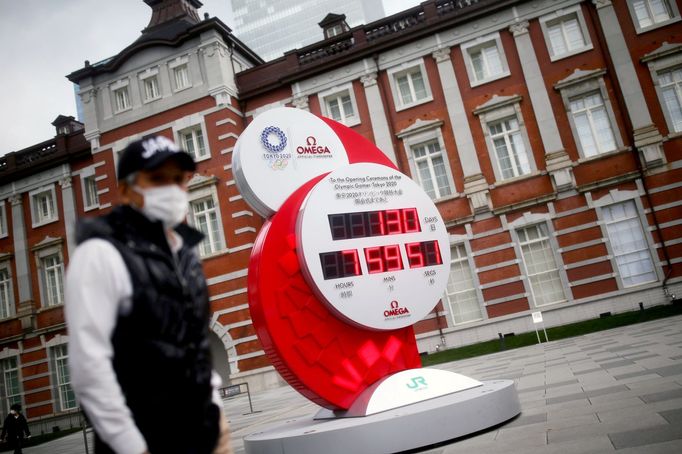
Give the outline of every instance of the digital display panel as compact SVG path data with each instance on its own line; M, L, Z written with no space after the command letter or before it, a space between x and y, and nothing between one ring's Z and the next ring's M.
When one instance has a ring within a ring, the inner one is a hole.
M340 240L408 233L416 233L421 231L421 228L416 208L404 208L400 209L395 209L375 211L329 214L328 217L333 240Z
M427 241L415 243L409 243L405 245L406 247L407 255L410 268L418 268L443 264L438 241Z
M347 322L371 329L386 330L409 326L429 313L440 299L449 277L450 265L449 234L438 209L429 196L417 183L393 168L371 163L357 163L335 170L319 180L311 190L300 208L296 225L297 254L306 280L317 296ZM410 311L399 316L392 315L396 305Z
M342 251L333 251L319 254L324 280L363 275L357 250L344 250ZM403 270L404 266L401 251L401 244L368 247L363 249L368 274L384 273ZM437 240L404 244L409 268L419 268L439 265L443 263L439 244Z
M362 274L357 250L346 250L342 251L336 251L324 253L320 253L320 258L323 274L325 280L340 278L351 276L358 276Z

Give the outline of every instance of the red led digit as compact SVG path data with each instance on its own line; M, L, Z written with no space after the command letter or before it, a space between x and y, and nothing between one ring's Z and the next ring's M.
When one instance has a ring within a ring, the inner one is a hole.
M385 235L385 229L383 212L381 211L368 212L369 232L370 236L376 236Z
M334 240L345 239L349 238L349 234L347 226L346 217L344 214L329 214L328 217L332 234L332 239Z
M349 214L350 222L350 238L359 238L368 236L366 232L365 213L359 212Z
M343 272L344 276L349 276L354 275L356 276L361 275L361 270L357 250L346 250L341 252L342 256L343 268Z
M424 248L426 255L426 262L427 266L436 265L442 263L442 259L440 253L439 247L437 241L424 242Z
M402 210L403 226L403 233L412 233L420 231L420 227L416 208L407 208Z
M406 249L410 268L417 268L425 266L424 259L424 255L421 247L421 243L406 243Z
M396 234L403 233L400 210L387 210L384 212L386 228L386 234Z
M403 269L402 261L400 251L399 245L389 245L384 247L383 248L383 256L385 264L386 271L394 271Z
M368 267L368 273L372 274L375 273L380 273L385 271L385 267L382 255L381 247L372 247L370 248L365 248L364 251L366 260Z

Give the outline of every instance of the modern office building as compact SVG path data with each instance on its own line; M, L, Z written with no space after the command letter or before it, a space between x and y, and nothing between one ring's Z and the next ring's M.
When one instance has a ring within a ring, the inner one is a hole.
M211 334L216 365L227 383L249 382L251 390L281 384L256 335L249 312L246 286L248 257L262 222L238 193L231 170L234 141L254 117L277 106L293 106L341 121L372 141L432 196L449 229L452 254L450 283L440 305L416 326L418 348L425 353L533 330L531 314L541 310L547 327L662 303L682 293L682 19L679 2L672 0L430 0L413 9L337 34L323 32L345 22L336 7L317 32L318 41L265 64L218 19L197 17L198 0L145 0L152 8L152 19L137 41L105 61L86 65L67 76L80 86L84 127L79 133L90 144L66 147L75 152L51 153L52 141L0 158L0 359L3 403L21 399L30 418L56 416L68 398L61 364L67 354L61 304L62 279L76 217L105 213L115 202L117 157L129 142L149 134L163 134L180 142L200 163L191 185L190 223L207 233L200 249L208 279L212 313ZM55 146L67 139L57 134Z
M263 59L270 60L281 56L287 51L303 47L320 39L319 24L329 13L344 14L350 27L371 22L385 17L382 0L274 0L270 1L258 0L230 0L235 26L234 33ZM329 31L335 34L344 33L345 29L339 27Z

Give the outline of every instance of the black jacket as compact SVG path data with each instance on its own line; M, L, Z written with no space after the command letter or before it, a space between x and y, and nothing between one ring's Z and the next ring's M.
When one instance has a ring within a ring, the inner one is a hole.
M106 216L82 221L77 230L78 243L94 237L110 241L121 254L132 279L132 313L118 318L112 338L114 352L113 367L132 414L152 453L170 452L188 454L211 453L218 436L219 409L211 400L212 393L211 378L212 367L208 337L209 308L207 288L201 265L194 248L204 236L183 223L176 228L185 243L175 256L171 253L161 222L150 222L143 214L128 206L119 206Z
M16 417L10 413L5 419L2 431L0 438L4 439L6 435L9 441L13 441L18 439L22 439L26 436L30 436L26 418L20 412Z

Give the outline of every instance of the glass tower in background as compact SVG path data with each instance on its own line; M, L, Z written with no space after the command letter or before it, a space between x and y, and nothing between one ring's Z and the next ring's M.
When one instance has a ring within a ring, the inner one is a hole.
M328 13L345 14L347 23L351 28L360 24L365 24L384 17L384 9L381 0L230 0L235 26L234 35L267 61L282 56L284 52L305 46L323 39L323 31L318 25Z

